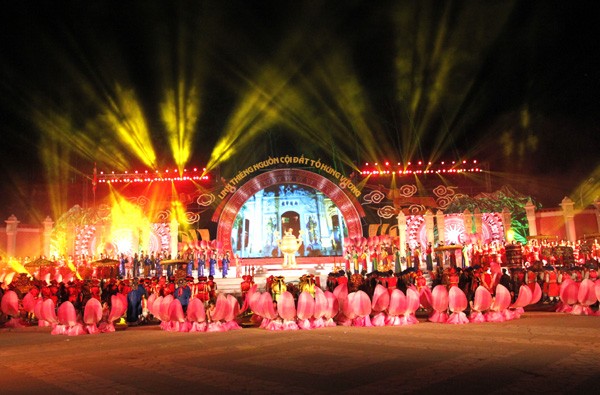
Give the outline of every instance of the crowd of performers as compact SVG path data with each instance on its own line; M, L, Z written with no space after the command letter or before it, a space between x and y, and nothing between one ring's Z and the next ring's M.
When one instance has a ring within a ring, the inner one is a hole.
M10 327L25 325L51 326L53 334L79 335L113 331L120 326L156 323L166 331L220 331L239 329L242 321L271 330L310 329L338 325L373 326L415 324L417 313L435 323L498 322L518 318L527 305L539 303L556 304L555 311L583 315L599 315L600 282L597 278L597 249L591 249L588 255L569 265L559 265L561 257L544 256L535 249L536 243L521 248L526 252L531 249L533 255L524 254L525 264L521 267L503 268L503 252L454 260L452 256L436 257L433 250L430 254L431 261L420 256L409 265L410 260L402 260L394 250L387 254L387 246L383 242L357 258L348 257L345 268L339 267L328 275L326 284L321 285L318 276L304 275L298 283L287 283L283 277L267 277L264 292L259 290L252 274L241 275L240 292L233 295L220 294L212 272L206 277L196 261L186 265L197 270L197 277L188 274L163 273L157 269L132 273L133 278L128 278L127 271L120 277L81 280L73 276L49 280L44 277L32 280L23 274L9 282L0 281L1 316L0 324ZM455 247L443 251L455 256ZM352 250L365 246L353 245Z
M223 279L227 278L229 274L232 258L230 251L220 251L216 249L203 249L178 255L174 260L186 262L186 269L188 276L192 276L192 272L196 271L199 276L209 275L215 277L219 271ZM173 265L164 263L172 261L170 256L164 257L159 254L155 257L154 254L143 254L130 256L123 254L119 257L119 275L124 278L134 278L165 275L172 276L173 272ZM234 255L234 264L236 268L236 277L239 276L239 259Z
M270 330L312 329L338 325L367 326L406 325L418 323L417 313L436 323L499 322L519 318L527 305L538 303L543 298L560 298L556 310L573 314L597 315L597 306L600 295L600 282L571 275L562 275L556 271L537 273L528 281L528 271L524 272L522 283L510 281L511 276L504 268L498 277L490 267L482 276L483 282L472 282L468 288L460 278L471 271L448 268L447 280L435 281L430 286L420 271L412 271L396 276L391 273L372 272L365 276L357 273L348 276L344 271L329 274L324 290L313 275L304 275L298 284L285 282L284 277L269 277L265 292L260 292L251 275L244 275L240 286L241 296L219 293L213 278L200 277L198 282L193 277L175 278L71 281L58 283L53 279L49 285L36 280L26 293L10 286L2 291L1 306L5 326L14 327L25 325L50 326L53 334L77 335L116 331L119 325L149 323L157 323L163 330L183 332L225 331L240 328L241 321ZM557 283L553 282L552 273L556 273Z
M124 254L114 257L101 254L99 258L84 255L80 256L63 256L58 258L52 257L48 259L41 257L37 260L32 260L28 257L20 259L11 259L7 265L0 256L0 282L8 282L20 271L8 270L8 266L12 262L21 268L21 272L30 272L29 267L33 264L32 276L48 283L52 280L68 282L78 278L107 278L114 277L125 279L172 277L179 268L183 268L189 277L195 274L199 277L209 276L226 278L231 277L240 278L242 269L239 258L228 251L220 251L216 249L207 249L179 254L174 258L166 254L143 253L128 255ZM233 274L229 272L233 263L235 270ZM43 265L36 262L43 261Z
M533 239L524 244L518 243L503 243L499 241L493 241L489 243L467 243L459 245L451 244L446 245L442 242L435 246L430 243L426 245L406 243L404 251L400 251L393 239L388 236L376 236L354 240L347 240L345 255L346 271L361 272L385 271L392 270L397 273L412 267L418 269L425 265L426 270L430 271L437 267L444 267L448 266L464 268L475 266L489 265L494 262L504 266L510 263L509 251L513 256L517 251L523 267L530 267L538 264L556 266L581 266L589 263L600 264L600 244L597 240L593 240L572 242L547 239Z

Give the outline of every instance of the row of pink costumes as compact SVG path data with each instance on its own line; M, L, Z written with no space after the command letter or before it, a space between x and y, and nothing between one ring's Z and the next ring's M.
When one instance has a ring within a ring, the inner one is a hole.
M164 331L179 332L220 332L238 329L241 329L235 318L242 312L236 298L232 295L219 294L216 299L216 303L207 311L202 300L195 298L190 299L185 313L179 300L170 295L164 296L157 296L157 294L151 294L147 304L149 312L161 321L160 326Z
M569 277L565 277L562 282L560 288L560 302L557 304L556 311L576 315L600 315L600 311L595 312L589 307L600 300L600 281L593 281L589 279L585 279L580 282L574 281Z

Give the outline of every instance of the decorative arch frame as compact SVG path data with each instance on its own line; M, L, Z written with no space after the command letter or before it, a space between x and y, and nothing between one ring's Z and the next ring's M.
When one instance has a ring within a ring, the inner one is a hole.
M218 220L217 233L217 240L225 251L231 251L231 234L236 216L246 201L259 191L274 185L285 184L297 184L311 187L321 192L333 201L340 211L345 220L348 231L348 238L363 237L361 218L365 216L365 212L360 204L354 197L347 194L338 186L328 179L316 173L300 169L277 169L259 175L251 179L236 190L226 203L217 218L213 217L213 221Z

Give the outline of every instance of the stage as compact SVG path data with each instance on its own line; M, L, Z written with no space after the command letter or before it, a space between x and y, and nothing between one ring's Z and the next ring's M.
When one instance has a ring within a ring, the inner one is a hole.
M239 270L241 274L239 277L235 277L237 268L233 266L230 267L228 278L221 278L218 271L215 277L219 292L231 293L237 296L241 295L240 284L242 280L241 276L247 274L253 274L255 283L259 286L259 290L264 291L266 280L269 276L284 276L286 283L297 282L302 275L311 274L318 278L322 287L326 282L328 274L333 271L335 266L341 266L345 269L345 262L341 256L325 256L321 257L296 257L296 268L282 268L283 257L267 258L248 258L241 260Z

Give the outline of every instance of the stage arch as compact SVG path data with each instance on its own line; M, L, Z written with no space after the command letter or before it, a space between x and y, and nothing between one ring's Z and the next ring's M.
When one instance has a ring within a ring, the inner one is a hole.
M212 221L218 221L217 232L217 240L222 246L223 250L232 251L231 240L232 230L236 216L245 202L258 192L273 185L286 184L297 184L307 186L319 191L332 200L344 217L348 232L348 238L363 237L361 218L365 216L364 210L356 199L348 195L338 186L328 179L318 174L309 171L298 169L277 169L256 176L237 189L225 204L222 210L218 210Z

